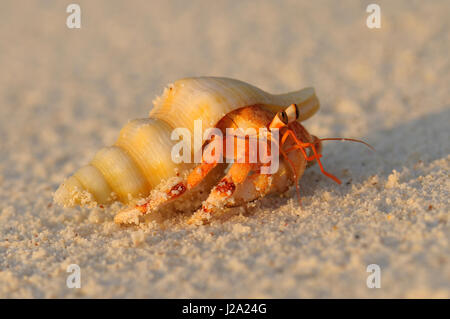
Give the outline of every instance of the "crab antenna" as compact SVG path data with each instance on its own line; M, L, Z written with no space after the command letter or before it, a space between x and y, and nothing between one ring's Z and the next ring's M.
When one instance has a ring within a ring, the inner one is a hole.
M375 152L376 151L374 147L367 143L361 140L354 139L348 138L320 138L322 139L318 139L318 141L328 141L332 140L339 141L349 141L354 142L361 143L365 145L373 151Z

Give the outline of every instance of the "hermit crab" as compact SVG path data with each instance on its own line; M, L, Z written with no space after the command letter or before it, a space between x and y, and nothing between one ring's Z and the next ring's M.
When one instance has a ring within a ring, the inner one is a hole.
M317 162L322 172L339 184L339 179L326 171L321 162L322 140L348 140L368 144L358 140L338 138L320 139L310 133L299 123L313 115L320 107L313 88L277 95L273 95L244 82L227 78L207 77L181 79L168 86L160 97L156 98L148 118L133 120L123 127L115 144L100 150L89 164L83 167L61 184L54 194L54 200L61 205L67 207L78 205L85 206L106 205L118 200L128 206L116 214L114 221L119 224L138 224L157 211L169 210L194 212L188 222L195 224L205 223L226 208L245 204L272 193L284 193L294 184L298 193L298 182L307 167Z

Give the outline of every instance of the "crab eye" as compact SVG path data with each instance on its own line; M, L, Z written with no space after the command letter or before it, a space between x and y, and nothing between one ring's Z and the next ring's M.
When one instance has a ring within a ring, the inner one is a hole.
M288 124L289 120L288 122L288 116L285 111L282 111L278 113L278 116L281 121L285 124Z
M281 128L287 126L289 122L288 120L288 116L285 111L281 111L276 114L268 128L274 129L272 128Z
M295 104L291 104L288 108L286 108L285 112L286 112L288 119L288 123L293 122L297 120L299 116L299 110L297 105Z

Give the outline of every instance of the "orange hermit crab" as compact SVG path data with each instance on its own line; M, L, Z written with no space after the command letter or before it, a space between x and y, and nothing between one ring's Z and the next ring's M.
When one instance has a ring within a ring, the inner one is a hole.
M312 88L279 95L272 95L246 83L228 78L200 77L179 80L169 86L160 97L156 99L149 118L131 121L121 131L115 145L99 151L89 165L82 168L63 182L54 195L55 201L64 206L108 204L117 200L129 205L115 216L115 222L121 224L139 223L154 212L167 209L171 210L196 211L188 222L196 224L204 223L214 217L216 213L227 207L241 205L271 193L282 193L295 184L298 193L298 182L307 166L317 162L322 172L339 184L339 179L325 171L321 162L322 140L347 140L365 143L359 140L336 138L320 139L310 134L299 122L312 116L319 109L319 103ZM176 141L180 129L189 134L182 134L183 148ZM199 160L194 164L192 158Z

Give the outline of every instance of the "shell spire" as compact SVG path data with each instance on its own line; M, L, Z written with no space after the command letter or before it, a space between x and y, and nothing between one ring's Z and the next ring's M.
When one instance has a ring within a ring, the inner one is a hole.
M108 204L117 200L126 203L145 197L162 182L189 170L194 164L175 164L171 158L171 151L176 142L170 139L172 130L176 128L187 128L193 133L195 120L202 119L202 131L210 127L214 127L226 114L239 108L252 105L259 105L275 113L293 103L297 104L300 111L299 121L304 121L313 115L319 108L319 102L312 87L289 93L274 95L241 81L227 78L211 77L181 78L167 87L161 96L156 98L148 118L133 120L123 127L115 144L104 148L97 152L92 161L63 182L54 194L54 201L66 207L102 204Z

